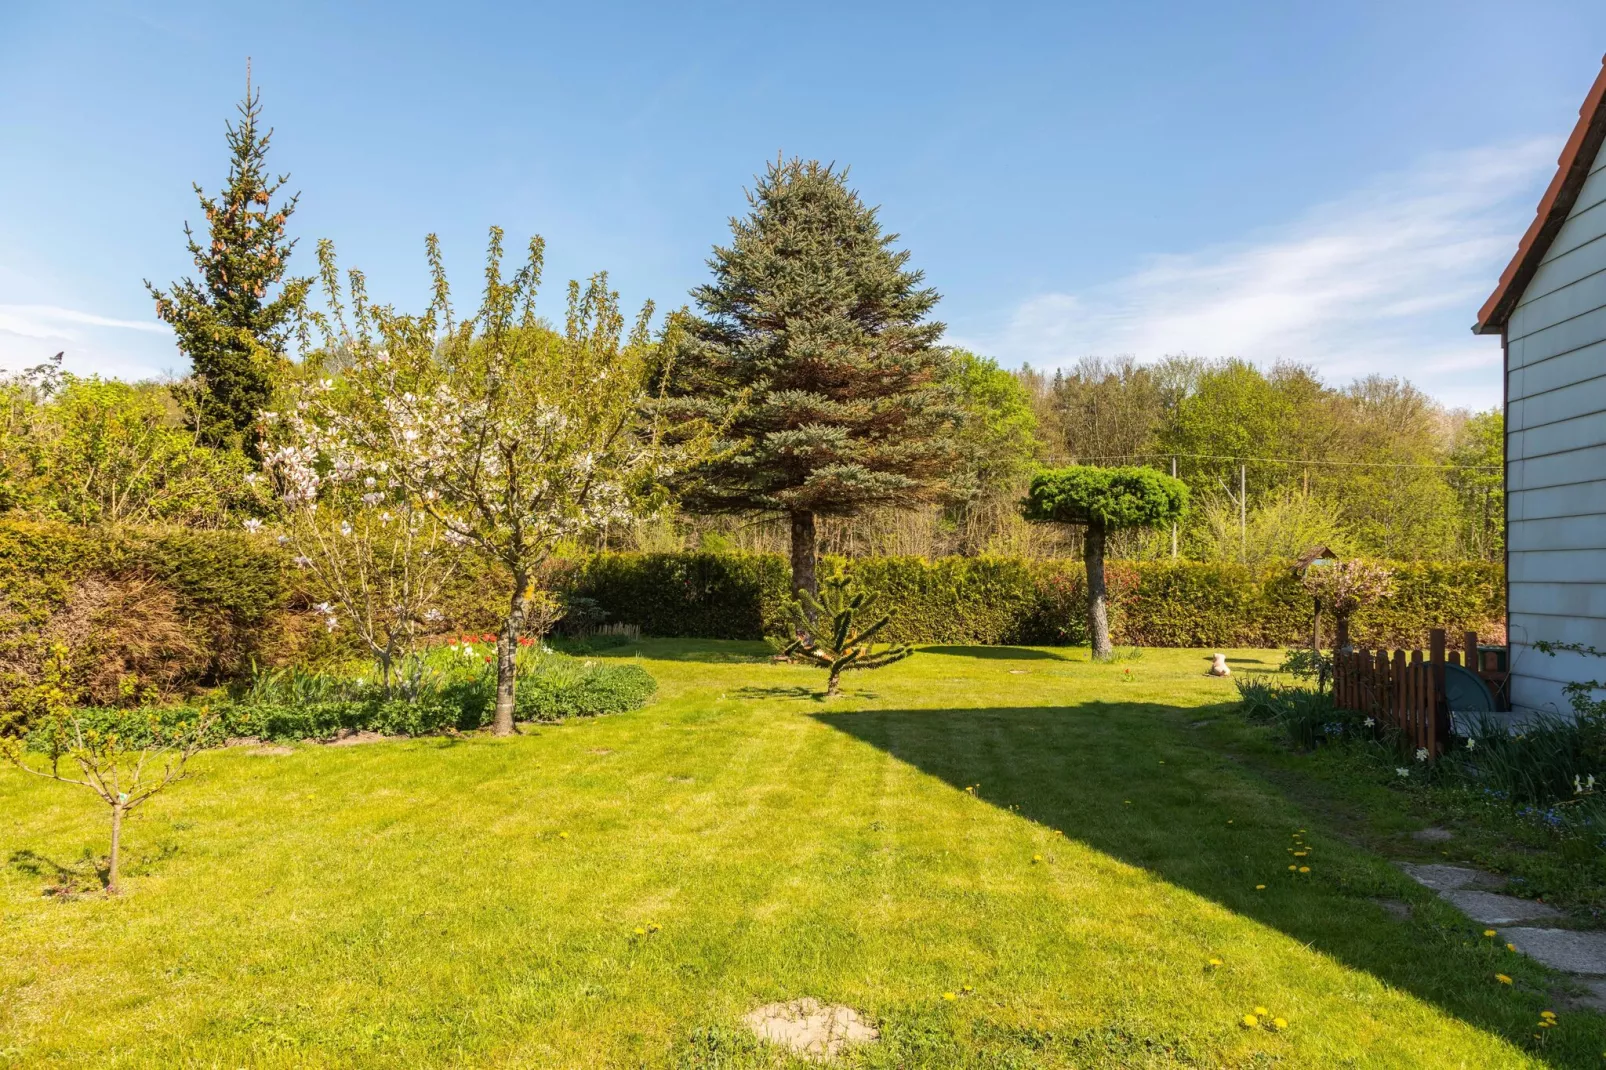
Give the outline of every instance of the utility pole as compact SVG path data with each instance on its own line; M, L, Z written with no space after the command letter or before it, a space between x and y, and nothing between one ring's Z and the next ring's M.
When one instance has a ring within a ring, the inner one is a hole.
M1240 491L1239 495L1240 513L1240 561L1246 561L1247 555L1247 527L1246 520L1247 516L1246 475L1246 465L1240 463Z
M1178 555L1178 523L1174 520L1172 524L1171 539L1171 559L1176 562ZM1171 477L1177 478L1177 459L1174 454L1171 459Z

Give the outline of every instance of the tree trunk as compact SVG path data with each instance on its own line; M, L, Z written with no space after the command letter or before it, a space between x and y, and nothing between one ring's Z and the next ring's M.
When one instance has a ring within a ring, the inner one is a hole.
M124 808L121 802L114 802L112 806L112 822L110 851L106 891L111 895L120 894L119 870L121 829L124 815Z
M1084 558L1088 599L1088 629L1093 661L1108 660L1113 654L1108 621L1107 593L1104 563L1106 532L1103 524L1095 522L1088 525L1084 542Z
M1335 650L1346 650L1350 649L1349 632L1349 621L1348 614L1336 614L1336 623Z
M791 554L792 588L795 598L800 591L806 591L814 597L818 594L816 567L816 539L815 518L813 512L801 511L791 513Z
M529 604L529 580L525 577L516 577L515 593L497 645L497 667L496 698L493 723L493 736L507 736L513 734L514 727L517 650Z
M828 699L836 696L839 691L840 669L834 668L830 671L828 679L828 685L825 697Z
M1322 648L1321 640L1322 632L1322 603L1319 597L1314 600L1314 609L1312 639L1312 650L1319 654Z

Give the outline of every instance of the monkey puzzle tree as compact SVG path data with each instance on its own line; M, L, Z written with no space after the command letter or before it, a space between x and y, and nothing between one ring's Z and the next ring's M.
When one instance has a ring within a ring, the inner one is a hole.
M285 240L285 226L299 199L294 195L274 209L270 204L289 176L271 177L265 166L272 130L260 130L260 92L252 92L248 85L238 124L227 124L227 139L231 154L227 184L219 199L208 198L197 183L195 187L211 238L204 246L185 223L187 245L201 279L185 278L166 291L144 282L155 301L157 316L173 328L182 351L192 360L196 382L179 391L204 441L215 446L239 439L249 452L255 449L254 437L246 434L269 404L290 333L312 280L284 277L294 242ZM283 282L277 294L270 299L269 289Z
M1106 660L1113 652L1109 630L1104 554L1108 533L1127 528L1156 526L1179 519L1186 511L1188 496L1187 488L1180 480L1143 467L1100 468L1075 466L1041 472L1033 479L1023 507L1026 520L1073 524L1084 526L1084 558L1088 596L1088 625L1093 659Z
M907 264L909 253L891 248L898 235L882 233L875 213L846 184L846 171L795 159L772 163L749 195L750 215L731 221L732 243L713 249L713 281L693 291L703 316L682 315L683 339L673 375L667 378L664 405L726 427L720 446L683 486L686 508L704 513L771 513L790 518L793 589L816 593L816 516L849 517L878 506L912 506L941 497L957 457L951 433L961 417L947 377L949 356L936 345L944 326L926 318L939 298Z
M844 671L880 668L909 657L914 649L906 645L891 645L876 651L873 640L890 622L890 614L883 614L866 626L859 619L871 611L875 596L858 590L850 578L840 574L826 580L823 598L802 590L790 607L796 638L782 653L799 657L829 671L825 699L838 695L840 676Z

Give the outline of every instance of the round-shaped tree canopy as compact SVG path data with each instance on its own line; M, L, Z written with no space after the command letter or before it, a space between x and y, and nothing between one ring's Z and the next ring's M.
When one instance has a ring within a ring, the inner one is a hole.
M1187 509L1188 491L1183 481L1145 467L1096 468L1081 465L1042 471L1033 479L1023 507L1025 518L1032 521L1103 525L1108 530L1159 525L1179 519Z

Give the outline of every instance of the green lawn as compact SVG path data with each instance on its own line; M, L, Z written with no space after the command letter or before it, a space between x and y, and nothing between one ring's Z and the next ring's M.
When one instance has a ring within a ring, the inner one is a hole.
M1085 652L935 647L885 671L849 678L846 697L827 706L808 696L824 674L766 662L759 644L650 642L638 648L663 690L647 709L508 739L418 740L262 754L238 748L197 758L201 775L140 811L128 829L128 895L55 901L39 894L55 871L105 847L105 814L88 794L0 772L0 1066L246 1066L745 1067L783 1063L740 1031L739 1017L758 1003L807 996L855 1005L880 1024L884 1039L847 1061L871 1067L1473 1067L1606 1065L1606 1021L1550 1002L1551 976L1488 940L1377 857L1339 839L1318 808L1300 809L1257 771L1253 733L1232 720L1232 683L1206 677L1200 651L1152 651L1116 665L1089 665ZM1240 1024L1258 1006L1289 1021L1281 1033ZM1397 921L1372 900L1383 895L1415 904L1414 921ZM1292 839L1304 829L1310 874L1290 873ZM1238 672L1270 668L1274 653L1231 653ZM1546 1007L1562 1013L1541 1047L1531 1026Z

